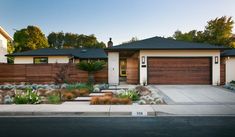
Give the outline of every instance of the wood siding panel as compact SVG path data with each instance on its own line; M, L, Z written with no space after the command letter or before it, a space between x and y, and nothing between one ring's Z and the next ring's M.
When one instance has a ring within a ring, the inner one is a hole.
M139 82L139 59L135 57L131 57L133 58L127 58L127 71L126 69L127 77L127 83L130 84L138 84Z
M148 58L148 83L151 84L211 84L212 80L211 65L211 58Z
M225 82L226 80L226 72L225 74L226 70L226 64L220 64L220 84L223 85L227 82Z

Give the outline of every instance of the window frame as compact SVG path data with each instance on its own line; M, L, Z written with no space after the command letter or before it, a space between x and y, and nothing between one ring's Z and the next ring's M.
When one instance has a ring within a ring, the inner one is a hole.
M35 64L48 64L48 57L34 57L33 60L34 65ZM41 58L45 58L46 59L46 63L36 63L35 60L36 59L40 59Z

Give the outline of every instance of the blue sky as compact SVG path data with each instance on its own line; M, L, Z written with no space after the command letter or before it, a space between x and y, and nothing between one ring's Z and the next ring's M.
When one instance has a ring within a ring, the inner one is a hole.
M57 32L59 31L76 33L81 34L95 34L100 41L104 41L106 43L110 37L112 37L115 45L131 39L131 37L135 36L139 39L149 38L155 36L170 36L178 29L184 31L188 31L194 29L202 30L208 20L223 16L232 16L235 21L235 0L0 0L0 25L13 36L14 33L14 29L20 29L25 27L28 25L34 25L39 26L46 35L53 31Z

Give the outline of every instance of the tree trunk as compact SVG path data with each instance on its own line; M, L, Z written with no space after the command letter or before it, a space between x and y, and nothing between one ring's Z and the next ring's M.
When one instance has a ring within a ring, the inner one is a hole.
M88 72L88 83L93 84L95 83L94 74L93 72Z

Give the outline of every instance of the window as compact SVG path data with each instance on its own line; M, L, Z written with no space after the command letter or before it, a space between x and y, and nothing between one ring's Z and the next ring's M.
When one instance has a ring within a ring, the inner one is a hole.
M34 57L34 64L47 64L48 62L48 58L46 57Z

